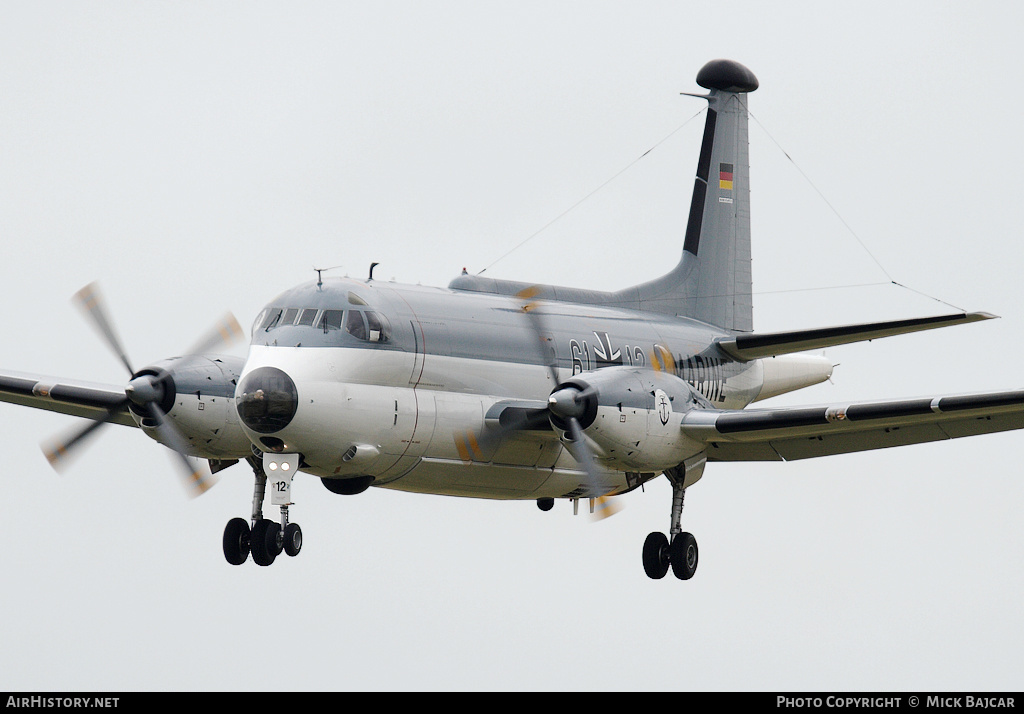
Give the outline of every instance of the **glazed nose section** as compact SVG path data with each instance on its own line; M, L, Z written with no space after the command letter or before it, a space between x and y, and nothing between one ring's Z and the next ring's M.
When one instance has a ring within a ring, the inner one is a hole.
M250 372L241 382L236 391L236 406L241 422L252 431L262 434L270 434L285 428L291 421L295 415L298 403L297 391L293 380L282 370L272 367L261 367Z

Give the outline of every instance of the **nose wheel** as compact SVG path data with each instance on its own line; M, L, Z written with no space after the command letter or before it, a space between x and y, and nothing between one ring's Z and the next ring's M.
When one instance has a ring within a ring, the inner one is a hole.
M251 529L248 521L241 518L232 518L224 529L223 542L223 550L226 560L233 565L241 565L247 560L250 550L250 537Z
M257 565L269 567L282 552L292 557L297 556L302 547L303 538L300 526L289 521L290 491L291 479L298 467L299 454L284 454L278 455L264 454L262 460L255 457L248 459L255 472L255 483L251 523L242 518L232 518L225 527L223 538L223 549L226 560L233 565L242 565L250 554ZM272 488L272 504L280 506L281 524L263 517L262 508L268 480ZM268 479L267 470L272 475Z

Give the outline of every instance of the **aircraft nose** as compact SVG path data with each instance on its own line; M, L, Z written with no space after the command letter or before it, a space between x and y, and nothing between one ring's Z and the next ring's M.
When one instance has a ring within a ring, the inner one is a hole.
M298 404L298 396L294 382L284 371L273 367L260 367L251 372L243 378L236 391L236 406L241 422L251 430L261 434L270 434L285 428L292 420L296 412Z

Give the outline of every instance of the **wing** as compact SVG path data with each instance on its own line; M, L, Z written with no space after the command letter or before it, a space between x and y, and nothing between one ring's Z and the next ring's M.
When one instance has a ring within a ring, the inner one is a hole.
M689 412L683 419L682 428L687 435L706 443L708 460L734 461L793 460L928 442L1024 428L1024 390L818 406L729 411L707 410Z
M138 426L128 411L128 401L123 386L107 385L55 377L49 377L9 371L0 371L0 401L96 420L104 420L127 426Z

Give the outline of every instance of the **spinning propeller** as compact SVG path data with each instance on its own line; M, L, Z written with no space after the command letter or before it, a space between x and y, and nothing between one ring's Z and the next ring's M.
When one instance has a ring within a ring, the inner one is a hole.
M585 435L581 419L589 426L597 409L598 390L593 387L582 388L572 383L562 383L559 376L556 354L539 310L540 302L535 300L540 291L536 286L517 293L516 297L523 301L522 312L527 316L543 364L547 367L554 389L548 397L546 408L511 408L500 415L498 426L476 433L470 431L453 433L456 448L463 461L483 461L487 453L512 434L539 427L552 425L568 434L566 445L586 475L585 496L593 500L593 514L596 519L602 519L621 511L621 506L609 496L590 443Z
M93 282L77 292L72 299L82 310L110 348L129 372L130 379L125 388L125 399L101 416L57 441L44 444L42 448L47 459L56 470L66 463L66 459L91 436L127 409L150 420L162 442L169 446L174 453L187 490L193 496L203 493L213 485L212 476L204 466L198 465L187 456L187 439L166 415L174 398L174 384L170 374L153 370L135 371L110 320L97 284ZM206 334L199 338L186 354L197 355L219 346L226 346L241 336L243 331L235 318L228 313Z
M539 302L534 300L540 291L536 286L518 292L517 297L525 301L522 310L527 316L537 339L537 345L555 387L548 399L548 411L554 425L565 430L569 435L572 443L571 452L587 475L589 497L596 499L594 514L598 520L612 515L620 509L605 492L593 452L584 434L580 421L589 411L596 410L597 390L592 387L581 390L572 385L562 385L559 377L555 351L550 345L550 340L541 315L538 310Z

